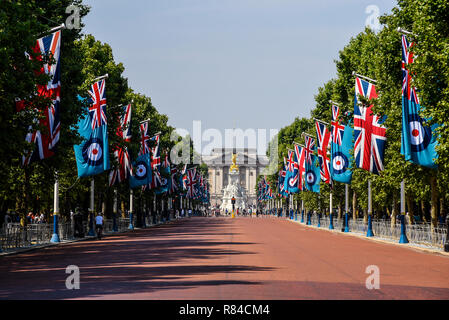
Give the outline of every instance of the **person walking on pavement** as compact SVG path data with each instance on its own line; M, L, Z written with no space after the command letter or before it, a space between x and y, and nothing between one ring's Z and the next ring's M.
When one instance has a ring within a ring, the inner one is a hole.
M96 231L98 239L100 240L102 235L104 219L103 218L102 213L99 212L95 218L96 227Z

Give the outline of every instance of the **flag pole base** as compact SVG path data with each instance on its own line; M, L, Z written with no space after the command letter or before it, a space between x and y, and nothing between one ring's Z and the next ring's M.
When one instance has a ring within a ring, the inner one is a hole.
M348 215L349 214L345 213L345 225L344 232L349 232L348 219Z
M405 234L401 234L399 242L400 243L402 244L409 243L409 242L406 235Z
M52 235L52 237L50 241L52 243L59 243L60 241L59 235L55 233Z

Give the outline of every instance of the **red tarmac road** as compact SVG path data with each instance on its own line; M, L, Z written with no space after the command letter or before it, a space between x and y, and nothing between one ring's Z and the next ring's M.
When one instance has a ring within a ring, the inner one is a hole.
M0 299L145 299L232 300L348 299L449 299L449 257L410 249L391 244L385 244L307 227L281 219L239 217L235 218L197 217L172 222L168 224L127 233L108 236L100 241L92 240L59 245L18 255L0 257ZM64 282L69 275L64 272L69 264L80 267L80 290L67 290ZM367 277L366 268L371 265L377 265L380 271L380 289L368 290L365 284Z

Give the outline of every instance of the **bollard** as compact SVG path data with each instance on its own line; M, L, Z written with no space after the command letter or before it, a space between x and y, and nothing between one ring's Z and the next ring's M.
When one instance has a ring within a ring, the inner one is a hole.
M133 220L133 212L130 211L129 214L129 224L128 228L129 230L133 230L134 229Z
M333 230L334 229L333 222L333 214L331 211L329 217L330 219L329 230Z
M409 242L406 235L405 219L405 215L401 214L400 216L401 228L401 233L399 243L409 243Z
M53 234L51 239L50 242L55 243L59 243L60 241L59 235L58 218L59 215L56 212L53 216Z
M374 236L372 228L372 216L370 213L368 216L368 224L367 237L372 237Z
M349 232L348 218L348 214L346 211L345 216L345 225L344 232Z

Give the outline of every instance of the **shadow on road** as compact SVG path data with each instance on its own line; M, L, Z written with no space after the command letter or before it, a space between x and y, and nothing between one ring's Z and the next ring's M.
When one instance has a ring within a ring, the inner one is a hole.
M241 265L227 265L213 260L233 255L250 255L254 252L244 251L238 247L252 245L248 242L221 241L236 234L228 219L218 218L192 218L129 233L108 236L101 240L82 241L48 248L30 253L0 258L0 299L47 299L92 298L113 294L148 293L160 290L185 289L202 286L259 284L253 281L242 281L226 280L225 274L230 273L256 272L273 270L272 268ZM80 269L80 290L67 290L65 284L66 279L69 275L64 272L68 265L77 265ZM216 275L219 280L211 280L210 275ZM200 280L202 276L207 277L204 281Z

